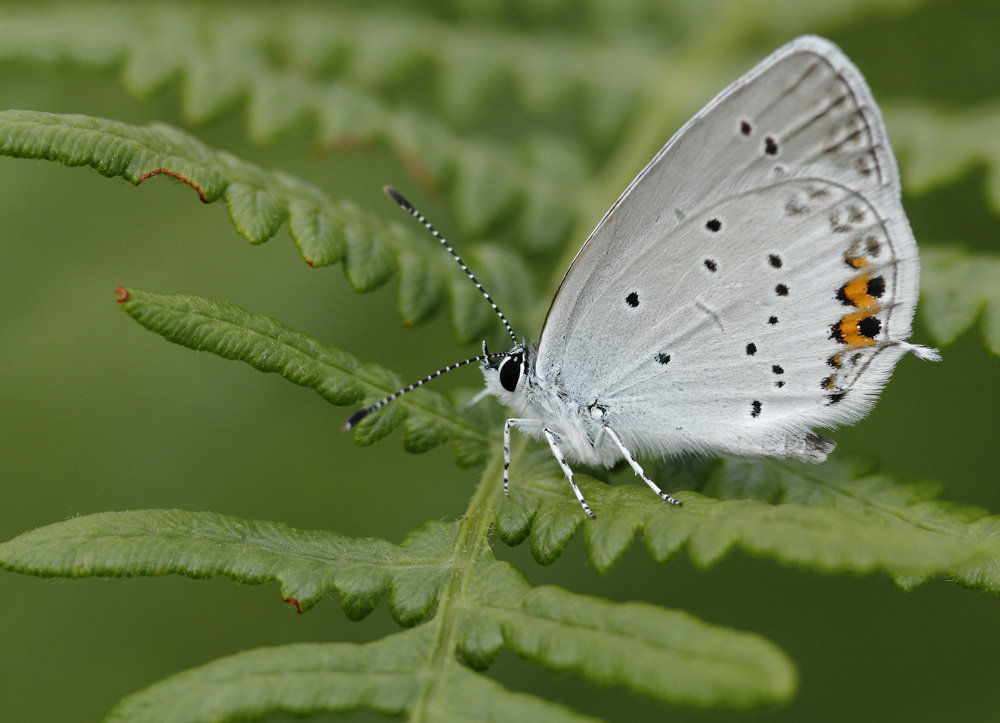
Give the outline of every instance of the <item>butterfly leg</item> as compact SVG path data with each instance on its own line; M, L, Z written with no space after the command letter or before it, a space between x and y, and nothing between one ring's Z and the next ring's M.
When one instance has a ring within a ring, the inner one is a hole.
M510 436L510 429L512 425L519 426L529 420L511 419L507 419L504 424L503 441L504 456L503 487L505 496L509 496L509 473L511 453Z
M680 506L683 503L664 492L650 479L647 476L642 468L631 453L623 443L612 428L605 426L603 429L619 449L622 453L636 475L640 476L653 492L657 494L661 499L674 505Z
M573 473L566 460L557 443L558 439L557 435L547 428L542 431L548 442L552 452L568 480L575 495L586 514L593 519L597 517L589 507L575 481Z
M537 435L538 430L541 428L541 422L534 419L516 418L505 419L503 438L504 448L504 461L503 484L505 496L509 496L509 472L511 456L510 429L512 426L524 431L533 432Z

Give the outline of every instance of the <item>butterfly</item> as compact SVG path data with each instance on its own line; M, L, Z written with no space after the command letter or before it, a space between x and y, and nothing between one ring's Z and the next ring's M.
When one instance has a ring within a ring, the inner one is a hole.
M482 355L448 367L352 416L345 428L412 388L465 363L480 362L487 391L517 414L504 422L504 490L509 490L510 429L547 441L585 514L595 517L576 483L569 461L609 467L624 459L661 500L681 504L650 480L636 458L694 453L789 458L822 463L836 444L812 430L853 423L869 412L899 359L908 352L927 360L940 359L936 350L908 343L918 295L919 263L916 243L902 206L899 174L878 107L861 73L832 42L806 35L783 46L718 95L675 134L624 191L577 253L554 296L537 344L520 343L496 305L444 239L396 190L387 189L392 197L437 236L493 305L514 341L510 350Z

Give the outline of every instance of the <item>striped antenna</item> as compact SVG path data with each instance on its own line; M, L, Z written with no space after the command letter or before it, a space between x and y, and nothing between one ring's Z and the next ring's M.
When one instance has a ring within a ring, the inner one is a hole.
M420 222L444 247L451 255L485 298L499 317L515 345L519 342L508 321L497 305L459 256L440 233L412 204L393 187L387 185L383 189L397 204Z
M370 414L380 409L400 396L417 388L445 373L466 365L492 358L505 356L507 352L489 353L484 341L483 346L484 354L455 363L438 370L424 378L384 398L372 405L356 412L343 424L343 431L348 431L364 418Z

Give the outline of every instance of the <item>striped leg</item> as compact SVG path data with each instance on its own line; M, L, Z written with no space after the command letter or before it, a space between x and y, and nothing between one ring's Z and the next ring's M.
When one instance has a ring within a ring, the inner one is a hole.
M513 426L522 430L532 427L538 428L542 425L538 420L522 418L510 418L505 421L503 437L504 449L504 461L503 484L505 496L509 496L509 473L511 453L510 436L510 428Z
M546 427L543 432L548 442L552 452L568 480L575 495L584 511L591 518L595 520L596 516L590 509L575 481L573 473L566 460L557 443L557 436Z
M661 490L653 481L649 479L633 456L614 431L609 427L605 426L603 429L620 450L636 475L640 476L653 492L657 494L661 499L674 505L680 506L682 503Z
M512 424L516 424L521 420L513 419L507 419L504 424L503 441L504 457L503 480L503 487L505 496L509 496L509 485L510 449L510 428Z

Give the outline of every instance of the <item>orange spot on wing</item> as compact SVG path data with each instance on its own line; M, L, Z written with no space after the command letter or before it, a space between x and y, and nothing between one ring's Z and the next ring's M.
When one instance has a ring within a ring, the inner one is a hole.
M869 274L864 274L848 282L843 288L844 296L856 307L860 309L868 309L877 308L879 303L877 299L869 295L868 290L870 278Z
M849 346L868 346L876 344L876 339L867 336L862 333L860 329L860 324L875 313L872 309L849 314L842 318L838 325L839 335L843 343Z

